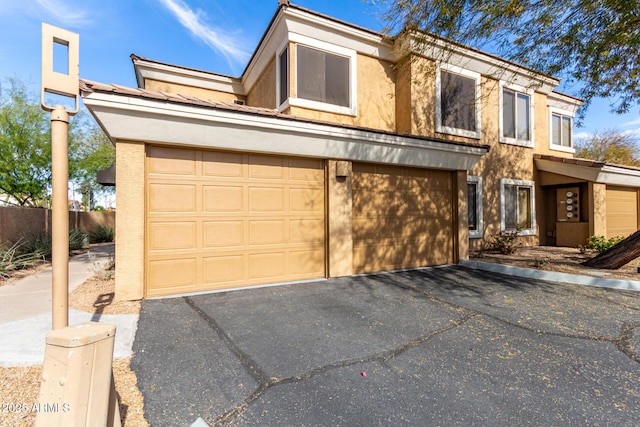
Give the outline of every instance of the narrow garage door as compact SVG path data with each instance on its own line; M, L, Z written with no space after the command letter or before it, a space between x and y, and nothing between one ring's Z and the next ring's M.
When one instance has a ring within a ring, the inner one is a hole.
M454 247L452 184L451 172L401 167L392 167L367 164L353 164L353 265L354 273L360 273L452 263Z
M607 186L606 191L606 216L607 238L619 236L626 237L638 230L638 194L637 189L633 188L612 186Z
M147 150L146 215L146 295L155 296L325 277L324 211L324 166L322 160L291 158L165 147L149 146Z

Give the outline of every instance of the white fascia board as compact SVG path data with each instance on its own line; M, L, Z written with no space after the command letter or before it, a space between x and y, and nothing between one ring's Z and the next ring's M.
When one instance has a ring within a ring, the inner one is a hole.
M504 60L477 51L453 44L449 44L443 40L436 38L425 39L427 46L417 41L415 37L411 37L411 51L423 56L473 71L492 78L530 89L546 94L550 93L560 82L559 80L533 71Z
M137 98L108 94L94 93L84 97L84 102L113 140L131 140L225 150L231 150L332 159L336 159L452 170L471 170L488 148L446 143L335 126L313 123L186 105L177 105Z
M361 30L350 26L344 25L313 15L309 15L301 11L292 9L286 11L287 25L289 32L306 36L311 38L356 51L362 54L389 61L395 61L396 57L391 43L385 41L382 36Z
M552 92L547 95L547 106L560 110L563 110L567 116L574 117L578 109L583 103L583 102L575 98L562 94L556 92Z
M541 159L535 159L535 163L538 170L592 182L613 185L636 187L640 187L640 171L607 165L600 168L563 163Z
M136 65L137 74L143 78L139 85L147 79L167 82L230 93L243 96L246 95L244 88L240 80L235 78L211 74L195 70L191 70L178 67L174 67L167 64L161 64L139 61Z
M393 45L385 41L382 36L378 36L374 34L332 21L294 9L285 9L278 16L263 39L245 73L243 77L243 83L247 93L250 91L268 64L275 56L276 52L284 40L293 40L298 36L303 36L352 50L362 54L389 61L395 61L396 57L393 51Z

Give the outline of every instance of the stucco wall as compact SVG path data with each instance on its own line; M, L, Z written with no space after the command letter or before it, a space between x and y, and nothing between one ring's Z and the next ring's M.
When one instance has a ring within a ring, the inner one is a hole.
M266 108L276 108L276 63L274 58L269 63L249 92L247 96L247 105Z
M145 176L145 143L139 142L117 141L116 146L116 164L118 165L116 175L116 189L117 203L116 220L118 225L116 229L116 299L121 300L136 300L144 297L144 270L145 194L144 190Z
M146 79L145 82L145 88L148 90L155 91L178 94L195 97L206 100L213 100L222 102L233 103L235 99L245 100L245 97L231 93L209 89L196 87L175 83Z
M357 116L338 114L293 106L289 110L292 115L299 117L335 123L345 124L389 131L396 131L395 80L395 72L391 63L362 55L357 56ZM296 94L291 91L292 97Z

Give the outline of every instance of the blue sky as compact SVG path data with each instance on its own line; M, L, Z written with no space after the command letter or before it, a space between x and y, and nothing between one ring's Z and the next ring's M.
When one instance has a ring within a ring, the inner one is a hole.
M80 33L80 76L86 79L135 87L136 83L132 65L129 55L133 53L152 59L235 76L240 75L277 7L277 0L0 0L0 80L4 83L8 77L17 77L31 85L37 94L40 83L40 46L41 22L45 22ZM381 10L372 0L296 0L295 4L374 30L381 30L383 23L378 17ZM605 99L598 99L588 110L583 128L576 128L576 136L609 128L640 134L640 107L636 107L628 114L616 115L609 112L609 102ZM571 88L560 87L559 90L572 94Z

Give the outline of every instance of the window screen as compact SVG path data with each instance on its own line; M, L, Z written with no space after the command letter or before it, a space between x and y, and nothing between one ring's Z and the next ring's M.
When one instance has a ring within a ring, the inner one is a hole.
M288 49L284 49L280 56L279 61L280 71L280 75L279 86L280 84L279 93L279 99L280 105L287 100L289 95L289 89L288 66Z
M345 107L350 106L349 58L336 55L304 46L297 45L297 97Z
M476 80L445 71L441 71L441 126L471 131L476 131Z

